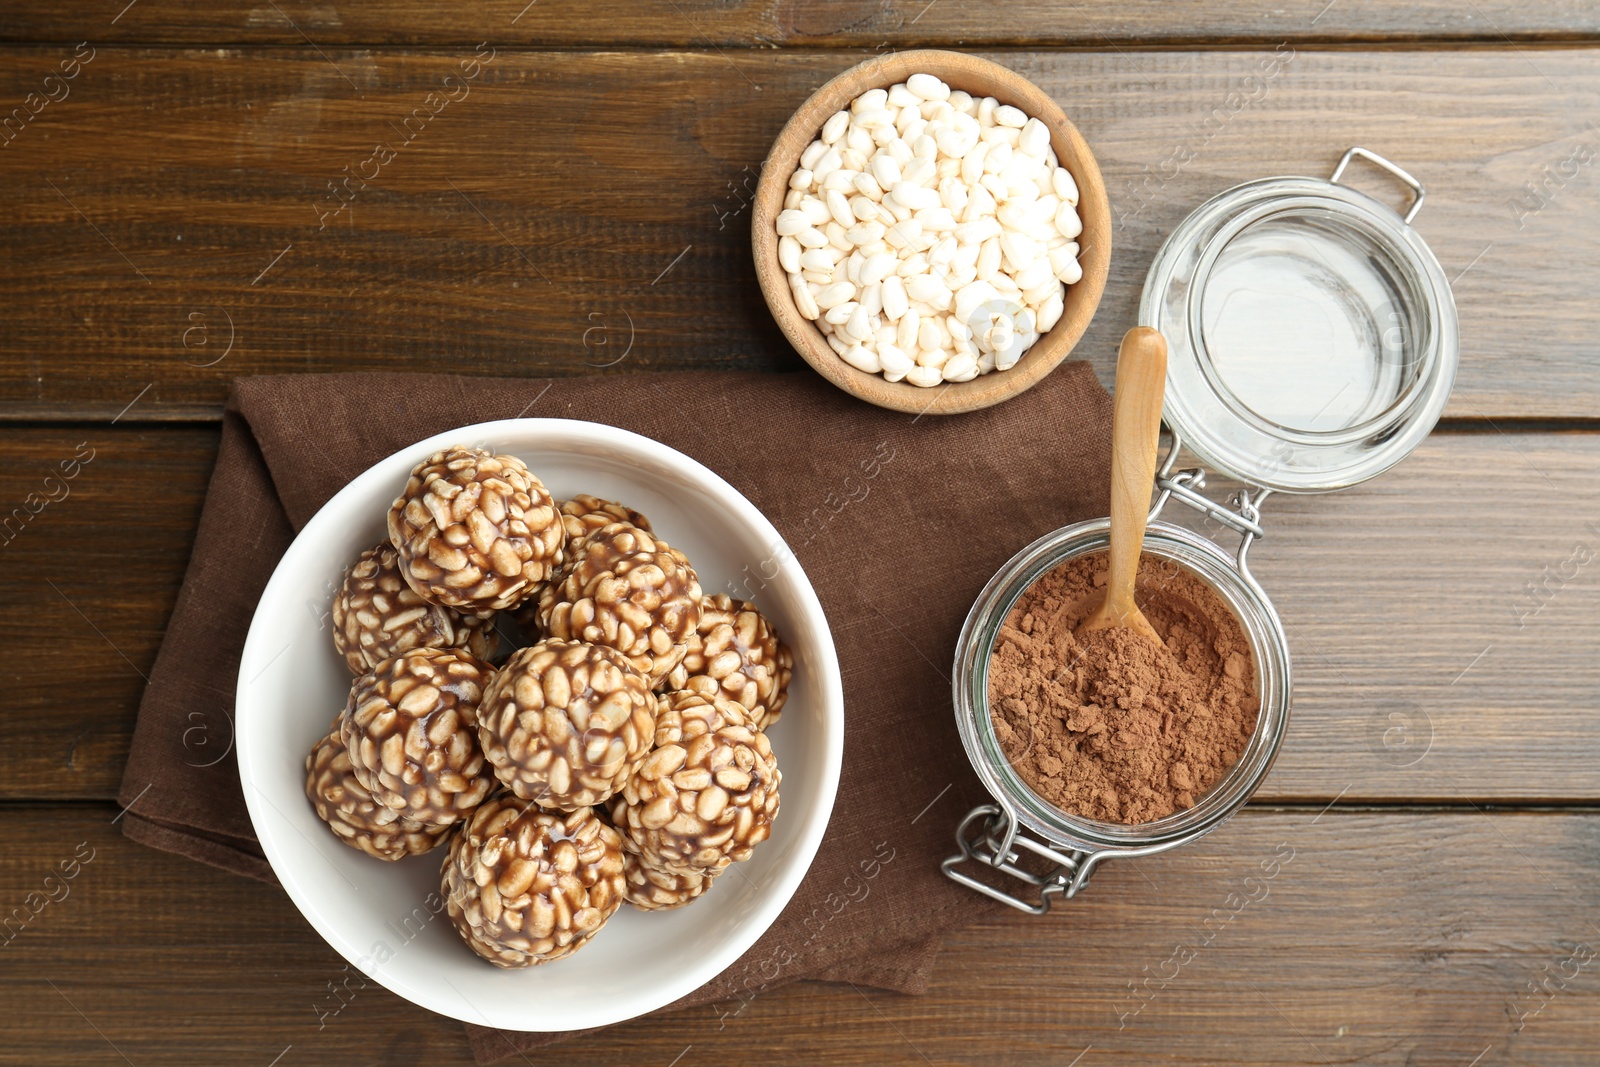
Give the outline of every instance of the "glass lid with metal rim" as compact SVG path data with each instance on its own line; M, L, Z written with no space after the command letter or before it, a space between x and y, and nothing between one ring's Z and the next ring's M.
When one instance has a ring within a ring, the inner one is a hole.
M1194 211L1165 241L1146 276L1139 321L1163 332L1170 347L1164 418L1176 436L1209 466L1249 483L1286 492L1323 492L1354 485L1387 470L1411 452L1435 427L1452 387L1458 358L1457 312L1447 278L1428 246L1411 226L1426 192L1412 175L1364 148L1350 148L1328 178L1272 177L1229 188ZM1357 155L1380 166L1410 187L1414 198L1404 218L1378 201L1338 182Z

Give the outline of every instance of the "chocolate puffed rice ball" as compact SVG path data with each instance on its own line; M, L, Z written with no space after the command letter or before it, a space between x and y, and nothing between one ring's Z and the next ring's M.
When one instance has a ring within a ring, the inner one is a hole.
M448 835L449 827L432 826L417 822L378 802L356 777L347 751L340 737L337 718L329 735L318 742L306 759L306 794L318 816L342 842L380 860L395 861L432 850Z
M656 747L671 744L684 744L702 734L713 732L727 726L753 727L753 717L743 705L716 694L709 695L689 690L665 692L658 694L656 725L654 741Z
M401 573L398 553L388 541L363 552L346 573L331 608L335 646L355 674L365 673L382 661L415 648L460 648L481 659L489 659L498 644L492 613L468 614L426 600L410 586Z
M724 725L714 730L655 748L613 801L610 810L613 823L622 834L625 848L663 871L713 875L751 855L755 846L767 838L779 807L780 774L766 734L747 725Z
M653 528L645 515L624 505L587 494L580 494L560 503L558 507L567 536L566 555L568 559L578 550L577 541L614 523L629 524L648 534ZM538 598L531 598L514 609L513 618L523 632L535 641L544 635L539 619Z
M420 595L435 603L474 612L507 609L530 597L563 561L566 531L552 498L540 481L518 458L455 445L433 455L417 466L388 513L388 533L398 553L402 575Z
M624 505L585 494L581 494L563 502L559 506L569 543L614 523L621 522L628 523L647 533L653 530L647 516Z
M580 539L563 568L539 596L539 625L545 637L582 641L616 649L648 676L652 687L661 684L682 659L700 619L701 588L697 576L682 553L630 523L613 523Z
M415 649L384 661L353 684L348 709L339 722L342 740L348 750L355 775L379 802L419 823L447 827L461 820L488 796L496 782L479 746L477 731L478 704L495 669L465 652L451 649Z
M487 937L461 919L452 914L452 922L457 932L473 952L497 966L508 969L525 967L544 961L532 959L528 954ZM447 880L443 884L447 886L453 883ZM450 878L447 871L445 878Z
M688 638L684 659L665 679L669 690L691 690L708 696L719 695L738 702L750 712L757 727L764 730L777 722L786 701L793 668L793 653L754 604L722 594L702 598L700 620L695 632Z
M561 958L583 946L619 908L625 897L624 861L619 834L587 807L565 814L548 812L503 792L483 804L453 838L442 870L442 891L451 920L473 951L499 967L524 967Z
M706 874L668 871L654 866L635 853L625 852L626 902L637 909L646 911L665 910L680 907L700 897L712 884L714 876Z
M490 683L479 710L479 739L497 777L519 797L553 809L572 810L602 803L616 793L648 753L654 740L656 701L647 678L615 649L579 642L548 639L515 652Z

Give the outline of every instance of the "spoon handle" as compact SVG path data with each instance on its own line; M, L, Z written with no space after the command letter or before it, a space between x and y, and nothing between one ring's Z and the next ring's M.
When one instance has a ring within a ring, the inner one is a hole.
M1166 375L1167 345L1161 334L1151 327L1137 327L1128 331L1121 342L1115 379L1111 480L1109 569L1106 601L1107 611L1122 620L1137 610L1134 597L1135 581L1151 502Z

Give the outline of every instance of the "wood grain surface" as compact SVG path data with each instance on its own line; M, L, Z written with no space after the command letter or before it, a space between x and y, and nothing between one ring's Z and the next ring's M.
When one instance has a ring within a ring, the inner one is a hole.
M138 702L184 573L219 436L212 427L145 429L125 422L116 426L72 425L0 430L0 453L9 458L0 477L0 589L0 647L29 650L26 668L6 671L11 698L0 711L0 797L114 797L126 758ZM64 478L60 463L88 455L72 479Z
M0 152L0 179L7 191L0 270L9 328L0 339L0 418L114 417L137 398L124 418L212 418L233 375L335 369L448 368L471 374L613 373L681 365L765 370L802 365L773 324L752 277L747 207L763 157L789 112L854 56L786 51L535 53L493 47L486 65L470 47L426 53L302 48L183 50L99 48L61 101L47 104ZM1449 418L1590 419L1600 407L1600 304L1589 298L1600 259L1596 132L1584 123L1600 85L1600 51L1503 49L1438 53L1319 51L1286 47L1226 52L1009 52L996 55L1057 98L1096 152L1112 199L1115 248L1105 299L1079 350L1108 377L1117 340L1134 317L1144 272L1160 240L1192 207L1229 185L1275 173L1325 174L1351 143L1386 153L1424 179L1430 195L1416 223L1453 280L1461 315L1462 363ZM0 50L0 100L24 100L71 51L68 47ZM1348 180L1397 205L1404 198L1376 171L1360 169ZM477 75L432 97L465 61Z
M220 405L234 376L375 368L559 376L687 367L799 369L757 291L749 247L749 204L766 150L790 113L823 81L870 54L923 45L973 50L1024 73L1058 101L1096 153L1113 206L1114 250L1105 300L1077 351L1110 383L1115 351L1158 243L1195 205L1232 184L1275 173L1324 175L1353 143L1390 156L1429 187L1417 225L1452 280L1461 316L1461 367L1443 431L1380 480L1336 495L1270 499L1251 564L1281 614L1294 652L1295 706L1280 758L1254 802L1213 836L1164 856L1105 864L1084 894L1043 920L1007 915L951 933L926 998L807 983L695 1012L636 1021L512 1063L1082 1065L1594 1065L1600 1045L1600 721L1600 305L1592 299L1600 269L1600 8L1582 2L1316 0L1091 4L1062 0L500 0L464 5L324 0L62 0L0 8L0 622L9 698L0 708L0 1064L470 1064L462 1029L352 975L279 891L127 842L113 805L138 701L180 583L215 452ZM1351 183L1396 206L1404 198L1378 171L1353 169Z
M1572 802L1600 797L1600 717L1600 658L1589 653L1600 644L1600 580L1578 547L1600 555L1600 434L1502 434L1486 432L1436 434L1407 462L1367 486L1324 496L1272 498L1265 511L1268 536L1252 550L1253 566L1286 623L1294 659L1295 702L1285 746L1258 796L1264 801ZM58 460L87 440L96 452L59 503L51 503L0 550L0 602L29 607L0 617L5 645L38 648L9 668L14 699L0 706L0 751L7 753L0 797L109 798L117 789L142 687L178 588L212 459L215 432L205 427L136 428L123 423L111 428L5 428L0 445L13 462L0 469L0 502L20 506ZM77 687L66 700L60 687L69 676Z
M1505 0L1481 0L1466 4L1437 0L1395 4L1374 0L1270 0L1174 5L1158 0L1129 0L1113 5L1050 0L972 4L951 0L505 0L448 8L413 0L373 5L312 0L236 3L70 0L57 4L12 5L0 14L0 41L78 41L87 33L94 41L201 44L267 43L291 45L374 44L416 45L498 43L553 46L757 47L830 45L867 48L933 45L1055 45L1106 48L1118 45L1280 41L1489 43L1588 40L1600 35L1600 19L1591 6L1574 0L1534 4Z
M1447 1067L1590 1063L1600 1040L1600 961L1596 961L1600 813L1399 813L1307 810L1275 813L1248 810L1198 844L1159 857L1105 864L1081 896L1042 920L1008 914L950 935L926 997L908 997L837 985L793 984L755 997L624 1024L509 1063L588 1065L706 1063L1068 1065L1225 1064L1271 1067L1334 1063ZM114 805L1 810L0 909L26 909L4 946L3 984L10 1021L0 1063L272 1064L469 1064L460 1025L418 1009L347 969L278 890L145 849L117 834Z

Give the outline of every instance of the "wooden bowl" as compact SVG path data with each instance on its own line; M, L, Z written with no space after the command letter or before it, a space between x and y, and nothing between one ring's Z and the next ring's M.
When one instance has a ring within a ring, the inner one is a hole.
M792 116L779 135L763 165L754 200L751 225L756 272L765 299L784 335L807 362L835 385L860 398L889 409L924 414L952 414L979 409L1007 400L1034 385L1066 358L1085 331L1102 297L1110 259L1112 228L1105 186L1093 155L1076 128L1048 95L1016 72L976 56L943 50L919 50L882 55L850 68L821 87ZM1078 185L1082 278L1066 288L1062 318L1012 368L979 376L969 381L926 388L888 380L852 367L836 354L813 322L799 314L778 256L775 222L802 151L819 136L824 121L870 88L887 88L925 71L976 97L991 96L1041 120L1051 131L1051 147Z

